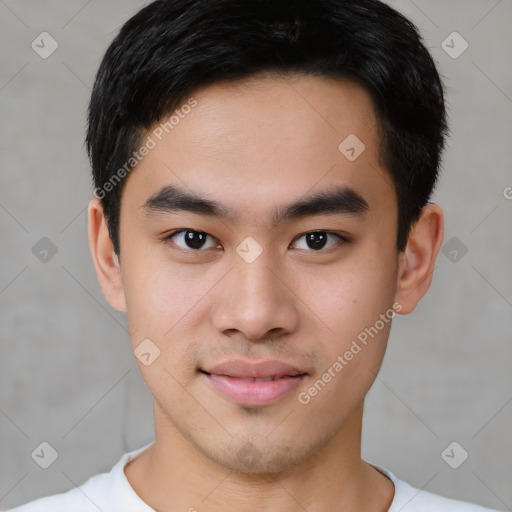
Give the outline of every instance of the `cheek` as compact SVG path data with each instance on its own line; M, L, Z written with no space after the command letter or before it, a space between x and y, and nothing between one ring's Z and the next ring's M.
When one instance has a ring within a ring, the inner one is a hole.
M350 385L349 381L365 389L373 383L374 374L378 373L385 351L394 313L392 309L395 288L393 259L382 254L377 258L378 251L375 249L362 252L350 260L350 264L346 261L337 268L332 267L323 275L317 274L313 280L306 275L302 277L302 288L314 313L311 317L312 321L317 326L316 339L318 353L322 355L322 371L327 371L338 360L337 366L330 371L338 377L334 381L343 386ZM334 383L333 388L339 387Z
M177 377L195 367L197 352L202 340L198 338L197 320L204 313L204 306L208 301L208 294L219 277L212 275L205 275L199 265L179 266L169 261L160 261L156 258L150 259L149 255L133 255L123 261L123 281L127 305L127 319L134 351L145 340L149 339L158 348L159 354L152 366L167 369ZM142 373L152 374L148 366L139 365Z
M365 273L357 272L344 274L338 272L337 278L326 281L327 290L318 286L310 288L312 294L311 301L319 306L318 315L322 320L313 320L324 334L316 335L316 350L321 360L310 386L301 396L303 403L311 403L322 419L321 411L330 411L333 428L343 415L352 410L364 397L372 385L380 369L385 353L392 320L395 314L392 309L393 295L388 272L379 271L375 267Z
M391 267L374 261L366 263L361 258L358 263L348 267L330 268L324 276L316 275L313 280L304 275L302 289L306 291L306 303L312 304L312 309L318 316L336 335L347 336L353 336L360 330L376 321L381 313L385 313L393 302L395 284Z
M127 316L133 334L146 336L150 334L158 338L162 338L174 329L179 327L180 322L208 290L208 283L201 277L201 272L196 265L184 266L179 266L170 261L150 253L140 251L127 257L123 264L123 282L127 303Z

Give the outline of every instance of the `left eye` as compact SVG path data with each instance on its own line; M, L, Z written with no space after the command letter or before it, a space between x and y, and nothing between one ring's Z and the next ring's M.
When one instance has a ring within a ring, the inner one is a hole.
M217 245L212 237L205 232L188 229L177 231L169 235L167 238L172 240L179 247L186 250L191 250L207 249L216 247ZM212 240L209 245L206 242L209 238Z
M332 247L341 241L348 241L340 235L323 231L314 231L302 235L297 239L299 242L303 241L302 246L297 248L302 249L311 249L315 251ZM328 238L333 236L336 240L328 245Z

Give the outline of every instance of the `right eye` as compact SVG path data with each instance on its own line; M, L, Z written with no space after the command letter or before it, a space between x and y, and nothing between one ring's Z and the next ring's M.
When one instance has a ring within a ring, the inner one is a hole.
M164 240L170 240L181 249L194 252L203 249L215 248L219 245L215 243L215 239L205 232L189 229L182 229L173 232L166 236ZM208 237L212 240L209 244L207 243Z

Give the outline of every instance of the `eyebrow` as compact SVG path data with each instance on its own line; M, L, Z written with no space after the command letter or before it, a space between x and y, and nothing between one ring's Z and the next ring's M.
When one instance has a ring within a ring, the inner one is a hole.
M362 196L353 189L346 186L310 195L290 204L281 206L271 212L271 219L274 226L302 217L320 215L334 215L338 214L355 215L361 217L369 210L369 204ZM145 201L141 208L146 216L150 216L182 211L226 219L236 219L237 215L235 211L218 202L190 192L173 185L166 185Z

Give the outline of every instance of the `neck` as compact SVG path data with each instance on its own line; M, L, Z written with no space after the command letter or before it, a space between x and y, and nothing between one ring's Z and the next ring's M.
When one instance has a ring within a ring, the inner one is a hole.
M207 510L211 512L258 511L294 512L302 509L310 511L331 510L357 512L384 512L388 510L394 495L394 484L385 476L362 460L360 455L363 403L350 416L336 435L316 451L314 456L285 471L271 474L256 474L235 472L211 460L187 440L168 420L159 408L155 406L155 424L156 442L125 467L125 473L130 484L143 501L157 511L164 510Z

